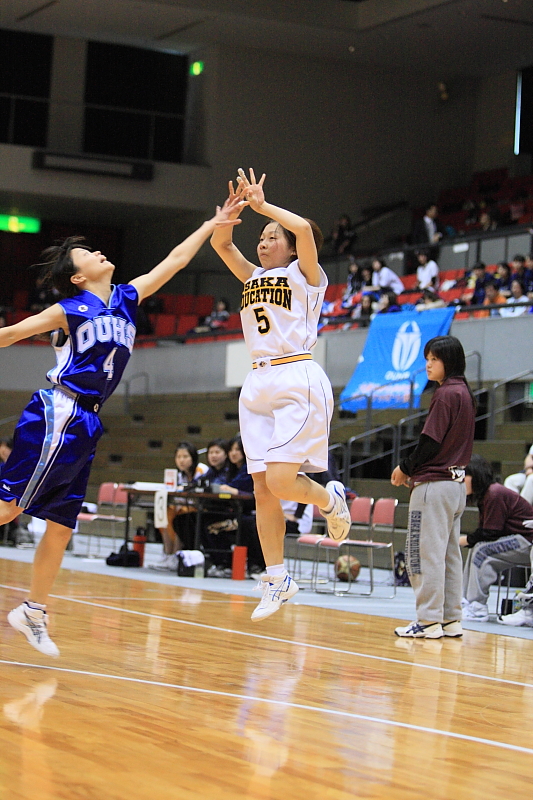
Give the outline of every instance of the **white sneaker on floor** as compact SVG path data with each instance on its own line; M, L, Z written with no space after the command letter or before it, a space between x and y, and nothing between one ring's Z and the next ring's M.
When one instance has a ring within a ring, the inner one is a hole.
M443 622L442 625L443 632L445 637L449 637L453 638L463 636L463 630L461 621L457 620L447 622Z
M395 629L395 634L400 637L411 638L418 638L437 639L442 638L444 634L441 623L435 622L436 623L423 624L415 621L404 627L399 627Z
M264 619L277 611L281 605L289 600L298 592L299 587L286 571L285 574L280 576L274 576L264 575L261 579L262 599L251 615L251 619L255 621Z
M533 610L527 608L523 608L512 614L499 616L497 620L498 623L509 626L518 627L524 626L533 628Z
M489 622L489 617L488 606L477 601L472 601L463 607L462 616L463 621L478 622Z
M154 564L150 564L148 568L161 571L166 571L177 572L178 558L176 554L164 554L159 561Z
M55 657L59 656L59 650L55 644L50 638L47 630L48 616L43 610L32 608L25 602L8 613L7 620L12 627L25 635L29 643L37 650L46 655Z
M343 541L348 535L351 525L351 519L349 510L346 502L345 489L343 484L338 481L331 481L326 484L326 488L333 500L333 506L330 512L326 512L320 509L320 514L326 519L328 536L335 541Z

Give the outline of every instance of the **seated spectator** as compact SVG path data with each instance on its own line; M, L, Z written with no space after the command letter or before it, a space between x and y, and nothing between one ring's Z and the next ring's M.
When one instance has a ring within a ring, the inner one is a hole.
M384 260L377 257L373 258L371 265L373 270L372 279L372 287L382 289L380 290L388 289L392 290L397 295L402 293L404 289L403 283L395 272L386 266Z
M333 253L336 255L348 255L350 252L357 238L356 234L349 216L343 213L335 222L329 241L331 241Z
M485 208L480 211L477 227L482 231L485 232L496 230L498 226L497 220L492 211L488 208Z
M6 316L6 312L4 308L0 306L0 328L6 327L7 323Z
M350 258L350 262L348 270L347 283L343 295L343 302L348 300L353 296L357 294L361 291L362 282L361 271L352 255Z
M497 281L500 294L506 297L511 297L511 282L512 284L511 270L507 262L503 261L497 264L497 268L494 274L494 277Z
M511 264L512 274L512 280L516 279L520 280L527 292L533 291L533 271L527 268L525 256L516 253Z
M382 292L378 302L376 313L378 314L400 312L401 308L398 303L396 294L391 290L386 290Z
M227 483L230 464L228 457L228 442L224 439L218 438L208 442L206 457L208 467L208 471L200 478L199 483L209 488L212 484L223 484Z
M354 308L351 315L352 320L357 321L360 328L361 327L368 327L377 309L377 303L375 299L375 295L367 292L362 295L361 300Z
M520 472L509 475L504 481L504 486L520 494L524 488L527 478L533 474L533 445L531 445L526 456L525 455L523 470ZM533 504L533 494L530 500L527 496L526 499Z
M176 572L178 564L177 552L183 549L194 549L196 509L185 501L167 506L168 526L164 529L159 529L163 540L163 557L155 564L150 566L154 569ZM175 451L174 460L178 472L177 477L177 487L185 487L195 482L208 472L208 467L199 461L198 453L194 445L185 441L178 444Z
M236 509L229 504L224 510L213 508L213 513L203 515L202 545L204 550L210 555L212 566L208 571L208 577L231 577L232 552L231 546L235 542L237 531ZM246 458L240 436L236 436L228 443L228 460L229 464L226 475L226 481L218 486L218 491L226 494L237 495L241 492L253 493L253 480L247 469ZM255 571L262 563L262 557L255 519L255 501L252 499L243 506L243 515L240 541L248 550L249 572Z
M438 293L430 288L427 288L423 290L421 301L415 307L416 311L430 310L434 308L441 308L446 306L445 302L438 294Z
M485 285L485 297L482 305L505 305L507 299L499 293L497 282L493 279L489 279ZM500 316L500 310L493 308L489 311L483 312L479 312L477 316Z
M246 492L253 493L253 478L249 474L247 468L246 457L243 448L241 437L237 435L228 443L228 459L230 463L227 474L227 483L220 484L220 491L227 493L236 495L240 492Z
M460 545L470 548L463 575L463 594L466 602L463 606L463 620L474 622L485 622L489 620L488 603L490 587L497 579L501 572L515 566L530 566L530 555L533 536L533 506L520 496L495 481L490 463L475 453L466 469L465 485L469 502L479 507L479 525L475 532L460 536Z
M230 315L228 302L224 299L217 300L211 313L204 319L202 323L193 329L195 333L204 333L216 330L225 327Z
M417 283L415 289L422 290L427 288L438 289L439 283L439 268L436 262L429 257L429 251L425 249L421 249L416 252L419 265L417 269Z
M461 299L465 302L470 302L471 305L482 305L485 298L485 287L488 281L492 279L490 275L486 273L486 267L485 263L480 261L473 266L467 281L467 290Z
M522 305L513 305L519 303L528 303L528 298L524 290L523 284L518 279L514 279L511 284L511 289L512 295L506 299L506 307L500 310L501 317L519 316L528 312L528 306Z

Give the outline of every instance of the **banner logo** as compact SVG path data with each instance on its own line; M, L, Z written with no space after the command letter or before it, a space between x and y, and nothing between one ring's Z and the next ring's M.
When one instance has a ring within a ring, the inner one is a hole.
M406 372L416 360L420 351L421 343L421 332L417 322L411 321L402 323L397 333L392 348L392 364L394 369L398 372Z

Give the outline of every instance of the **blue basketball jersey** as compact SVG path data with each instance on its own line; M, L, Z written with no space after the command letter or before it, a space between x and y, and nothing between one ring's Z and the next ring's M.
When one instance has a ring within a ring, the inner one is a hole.
M138 303L138 293L134 286L127 284L112 286L112 292L107 305L94 293L84 290L75 296L59 301L67 318L69 329L69 336L62 343L58 337L52 339L58 364L46 375L52 384L63 386L70 391L92 397L101 404L113 393L121 378L133 348L136 330L135 325Z

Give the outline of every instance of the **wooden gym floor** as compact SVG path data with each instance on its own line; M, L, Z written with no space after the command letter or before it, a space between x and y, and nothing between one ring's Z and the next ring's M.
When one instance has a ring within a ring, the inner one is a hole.
M257 599L63 569L50 604L52 635L62 652L59 660L43 657L5 623L1 625L0 681L0 800L259 800L347 800L351 798L448 800L508 798L530 792L533 769L533 640L466 631L463 640L411 641L395 638L390 619L290 603L263 624L248 619ZM1 618L24 598L30 572L29 564L0 559Z

